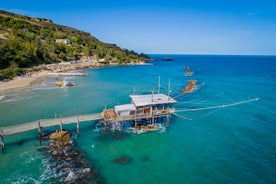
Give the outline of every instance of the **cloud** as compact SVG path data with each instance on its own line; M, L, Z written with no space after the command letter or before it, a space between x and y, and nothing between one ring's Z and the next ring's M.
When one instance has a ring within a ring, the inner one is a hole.
M257 11L253 11L255 12L249 12L245 15L248 16L253 16L261 14L263 12Z

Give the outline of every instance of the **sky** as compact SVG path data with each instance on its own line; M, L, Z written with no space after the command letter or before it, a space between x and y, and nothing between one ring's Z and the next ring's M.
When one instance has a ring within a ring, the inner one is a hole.
M214 54L237 55L276 55L276 0L230 0L226 1L220 0L118 0L72 0L68 1L56 0L0 0L0 9L33 17L46 18L50 19L55 23L72 27L88 32L103 42L116 44L121 47L141 53L152 54Z

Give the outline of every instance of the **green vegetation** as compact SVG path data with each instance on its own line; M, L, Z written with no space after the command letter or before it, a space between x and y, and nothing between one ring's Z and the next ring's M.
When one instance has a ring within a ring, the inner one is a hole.
M11 78L31 70L36 66L44 64L47 64L78 60L82 58L88 58L100 61L107 64L112 63L117 63L124 64L132 62L138 62L150 58L144 54L137 54L136 52L121 48L113 44L107 44L99 41L89 33L72 28L55 24L50 20L42 18L34 18L15 14L0 10L0 80Z

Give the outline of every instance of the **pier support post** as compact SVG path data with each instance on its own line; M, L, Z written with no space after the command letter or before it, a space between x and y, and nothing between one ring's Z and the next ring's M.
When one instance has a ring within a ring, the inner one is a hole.
M40 146L41 146L42 140L42 134L43 130L42 129L40 119L38 122L38 133Z
M62 132L62 118L60 118L60 132Z
M4 134L2 129L0 129L0 142L2 153L6 152L5 151L5 146L3 140L3 138Z
M112 131L114 134L115 127L114 123L115 125L115 122L113 122L112 125Z
M154 107L151 107L151 108L152 122L151 122L153 126L155 122L154 117L155 119L154 111Z
M169 127L170 123L170 119L169 114L167 114L166 121L166 126Z
M120 121L120 132L122 132L122 121Z
M80 132L79 121L78 116L76 117L77 119L77 135L80 136Z
M104 121L104 130L106 133L107 129L107 123L108 122Z
M135 110L135 132L138 133L137 128L137 115Z

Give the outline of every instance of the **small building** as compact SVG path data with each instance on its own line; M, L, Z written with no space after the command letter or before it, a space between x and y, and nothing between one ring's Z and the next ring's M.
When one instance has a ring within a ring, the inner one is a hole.
M176 101L172 98L166 95L162 94L151 94L147 95L130 95L131 99L132 99L132 103L135 104L136 107L152 106L165 105L176 103Z
M58 43L62 43L67 45L71 45L73 43L68 39L56 39L56 41L54 42Z
M177 102L176 100L167 95L161 94L150 94L146 95L130 95L131 100L131 104L117 105L112 109L107 109L103 111L102 115L106 126L111 123L114 131L114 124L120 122L121 124L125 121L133 121L136 131L138 127L146 125L153 125L158 122L159 118L163 120L163 117L167 117L167 122L169 122L169 115L174 113L175 109L173 108L173 104ZM111 114L112 111L112 116Z

